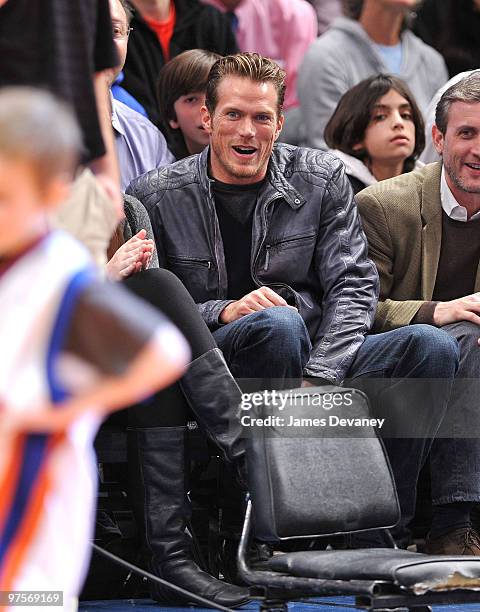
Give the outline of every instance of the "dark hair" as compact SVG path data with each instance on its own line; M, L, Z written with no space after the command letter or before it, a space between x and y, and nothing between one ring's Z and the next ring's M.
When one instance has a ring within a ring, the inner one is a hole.
M442 134L446 133L448 122L448 116L451 105L455 102L476 103L480 102L480 70L476 70L448 88L441 97L436 108L435 119L435 123Z
M327 144L330 148L339 150L363 161L364 163L368 161L368 153L364 150L354 150L354 146L364 139L366 130L371 120L374 107L378 100L392 89L406 99L410 105L415 129L415 147L411 156L404 161L404 173L412 170L425 145L424 120L413 95L406 84L400 79L394 76L383 74L378 74L365 79L349 90L343 95L325 128L324 137Z
M218 87L223 78L230 76L236 76L250 79L255 82L271 82L275 87L277 94L277 112L279 116L282 112L285 94L285 79L286 73L276 62L257 53L248 52L244 52L223 57L218 60L212 67L209 74L206 92L206 105L210 113L213 114L217 103L217 93Z
M202 92L206 90L209 73L211 68L220 57L217 53L200 49L192 49L179 54L164 65L160 71L157 83L157 99L161 121L161 128L175 157L179 159L189 155L181 130L170 128L169 120L176 120L174 104L181 96L195 92Z

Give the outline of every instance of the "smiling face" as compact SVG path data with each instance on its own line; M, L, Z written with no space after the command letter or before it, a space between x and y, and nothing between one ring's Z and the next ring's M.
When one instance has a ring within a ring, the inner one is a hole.
M413 154L415 147L415 128L411 107L407 99L402 96L394 89L390 89L390 91L379 99L373 107L371 119L365 133L363 141L354 146L354 150L366 150L370 165L390 163L402 163Z
M283 124L283 115L278 115L277 109L278 105L277 92L272 82L257 82L245 77L227 76L219 84L217 91L217 103L212 115L205 106L202 108L203 124L210 137L210 157L211 171L214 178L226 183L235 184L248 184L261 181L265 176L273 146L281 131Z
M199 153L209 144L209 135L203 126L201 109L205 103L205 92L195 92L180 96L173 104L176 120L169 120L169 124L172 129L178 129L182 132L187 150L190 154Z
M443 163L446 173L446 180L456 199L461 204L470 199L467 194L480 194L480 103L467 103L458 101L451 104L448 114L448 121L445 134L441 133L435 124L432 130L433 139L437 152L443 157Z

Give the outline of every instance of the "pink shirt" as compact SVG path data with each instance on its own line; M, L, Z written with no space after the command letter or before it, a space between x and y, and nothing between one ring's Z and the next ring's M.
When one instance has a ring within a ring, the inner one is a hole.
M285 111L299 105L296 93L296 83L298 68L309 45L317 36L317 19L314 8L305 0L243 0L234 11L238 19L238 28L236 36L239 47L242 51L254 51L273 59L286 70L287 75L286 82L287 86L285 102ZM206 4L210 4L223 11L227 10L221 0L201 0Z

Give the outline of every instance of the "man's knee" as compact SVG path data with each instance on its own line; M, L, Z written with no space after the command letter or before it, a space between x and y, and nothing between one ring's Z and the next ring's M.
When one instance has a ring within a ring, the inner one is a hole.
M261 342L271 348L278 347L284 350L290 347L296 351L300 350L301 353L305 355L305 360L308 360L311 348L308 331L302 318L296 310L287 307L278 306L258 311L250 315L253 325L252 330L255 334L257 342Z
M267 325L278 330L287 332L293 328L304 329L305 325L303 320L297 310L286 306L276 306L261 310L256 313L258 320L263 322Z
M412 325L405 328L409 333L407 349L416 354L418 358L428 360L431 365L431 378L449 376L453 376L458 368L460 354L457 341L445 331L430 325Z
M442 327L442 330L446 332L450 336L456 339L462 350L470 350L474 348L479 349L478 341L480 337L480 326L474 323L467 321L459 321Z
M308 332L304 322L298 311L288 307L276 306L259 311L254 314L258 326L266 331L274 333L277 338L288 338L293 335L301 337L308 337Z
M442 329L457 342L460 356L460 365L458 377L477 378L480 373L480 347L478 343L480 336L480 326L468 321L462 321L444 326Z

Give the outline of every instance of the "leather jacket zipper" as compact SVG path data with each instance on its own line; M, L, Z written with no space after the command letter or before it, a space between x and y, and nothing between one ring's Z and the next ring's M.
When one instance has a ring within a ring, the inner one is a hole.
M270 248L278 246L284 244L291 243L311 238L316 235L316 233L312 233L307 235L301 235L280 240L265 246L266 250L266 257L264 267L265 272L268 268L270 257Z
M267 223L267 211L269 206L276 200L281 198L281 196L277 196L268 201L265 205L262 212L263 228L263 236L258 249L253 263L251 272L252 278L257 286L260 287L262 284L259 279L255 273L257 262L263 245L266 239ZM295 291L285 283L274 283L274 285L284 287L293 292L297 301L297 296L301 301L305 302L301 296ZM268 258L268 249L267 251L267 260ZM299 304L297 303L297 308L299 308Z
M275 200L280 199L280 196L277 196L268 201L265 205L262 212L262 217L263 225L262 229L263 233L262 239L259 246L255 256L251 271L252 278L257 286L260 288L261 284L255 273L256 268L258 259L263 245L266 239L267 221L267 209ZM267 260L268 258L268 249L267 251Z
M214 256L216 265L217 273L217 300L221 295L221 277L219 261L217 250L217 230L215 221L216 217L215 207L214 200L211 188L212 179L208 179L208 193L209 197L208 202L210 210L210 217L213 229L213 244Z
M186 257L171 256L170 259L173 261L180 263L186 263L194 265L199 265L206 266L209 270L211 267L212 261L203 259Z
M270 255L270 251L271 245L266 245L266 257L264 267L264 271L266 271L268 270Z
M274 201L282 197L278 196L273 198L266 203L262 212L263 226L264 234L260 243L259 247L255 256L251 271L252 278L258 287L262 285L259 279L255 273L256 266L261 250L266 238L267 218L267 209ZM311 309L312 307L302 296L291 287L285 283L276 282L271 284L281 287L284 287L291 291L294 295L297 303L297 309L300 310L300 301L308 308ZM281 243L290 241L292 239L287 239L274 244L266 245L267 252L266 261L264 268L265 271L268 268L269 258L269 248ZM308 238L311 236L301 236L293 239Z

